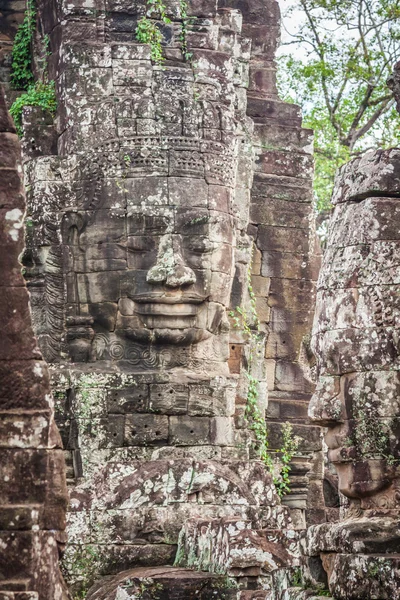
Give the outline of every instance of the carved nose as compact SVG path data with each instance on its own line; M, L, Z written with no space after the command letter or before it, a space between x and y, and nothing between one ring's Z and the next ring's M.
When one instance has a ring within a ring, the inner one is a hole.
M177 288L190 285L196 283L196 276L192 269L185 264L181 254L175 243L168 239L163 239L160 245L156 264L149 270L146 277L146 281L151 284L156 285L162 284L170 288Z
M195 275L191 268L186 266L182 263L182 264L177 263L172 271L168 275L164 284L168 287L174 288L179 287L190 285L195 283L196 279Z
M147 282L154 285L159 284L163 284L168 287L172 288L176 288L190 285L196 283L196 278L192 269L183 264L183 261L178 259L175 260L173 265L168 265L156 263L148 272L146 278Z

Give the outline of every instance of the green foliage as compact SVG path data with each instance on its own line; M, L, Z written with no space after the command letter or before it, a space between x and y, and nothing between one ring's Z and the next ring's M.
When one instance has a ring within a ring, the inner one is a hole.
M136 30L136 37L139 42L149 44L151 53L151 59L157 64L162 64L165 60L163 56L161 43L163 38L161 32L157 26L157 24L146 17L142 17L139 21Z
M180 40L182 53L186 61L189 61L192 57L192 53L188 51L187 40L187 35L188 27L191 21L188 17L187 11L188 5L186 0L179 0L180 15L182 20L181 31L179 38Z
M300 440L299 436L293 436L293 430L290 423L287 422L282 425L282 445L279 450L280 474L274 481L279 495L282 496L289 492L290 492L290 481L289 474L291 469L290 464L299 446Z
M42 58L43 74L44 81L39 81L35 82L32 70L32 63L31 48L36 26L36 11L34 0L28 0L24 20L18 30L13 44L11 74L11 84L15 89L26 90L23 94L16 99L10 108L10 113L12 116L19 136L22 137L23 133L22 126L22 115L24 106L39 106L54 116L57 108L57 104L55 92L55 86L53 81L48 81L46 64L47 58L50 54L49 48L50 44L49 36L45 35L42 40L44 55Z
M23 136L22 123L22 114L24 106L38 106L49 112L54 116L57 108L57 102L55 92L55 86L53 81L45 82L38 82L30 86L26 93L23 94L17 98L10 108L10 113L13 118L19 136Z
M136 30L136 38L139 42L149 44L151 51L151 58L157 65L162 65L165 60L162 51L162 43L163 37L159 25L152 19L157 19L165 24L170 24L171 20L166 16L166 7L161 0L147 0L147 8L146 15L139 20ZM192 53L188 51L187 40L187 30L193 18L189 18L187 13L188 5L186 0L179 0L179 9L180 17L182 21L181 30L179 37L182 53L185 60L188 61L192 58Z
M371 147L390 147L400 144L399 117L394 106L393 93L386 87L386 81L400 55L400 0L296 0L287 13L291 27L296 17L299 24L287 45L293 46L287 53L279 58L278 84L282 98L301 105L304 116L304 125L315 130L315 201L317 209L321 211L329 208L335 170L352 156Z
M265 417L259 406L259 380L253 376L252 371L254 356L260 337L260 322L256 307L256 298L252 286L251 276L252 268L252 259L247 272L247 285L250 308L249 312L243 307L236 307L235 311L230 311L228 315L232 318L234 327L239 328L247 335L250 348L247 368L244 372L248 380L245 416L254 435L260 458L273 475L273 479L278 495L282 496L290 491L289 483L290 462L299 445L299 438L293 436L292 427L289 423L285 423L282 428L283 440L282 446L276 453L269 450L268 432Z
M296 568L291 576L290 581L290 585L294 587L302 587L303 585L303 581L302 572L300 568L298 568L300 567Z
M166 15L166 7L161 0L147 0L147 9L146 16L143 16L138 22L137 27L135 32L137 40L141 43L145 43L150 45L151 59L157 64L161 65L165 59L162 53L162 43L163 37L158 25L151 18L159 18L163 23L168 24L172 22Z
M11 84L14 89L27 90L34 82L32 70L32 64L31 47L36 24L36 10L34 4L34 0L28 0L24 19L17 32L14 41L12 53L11 74Z

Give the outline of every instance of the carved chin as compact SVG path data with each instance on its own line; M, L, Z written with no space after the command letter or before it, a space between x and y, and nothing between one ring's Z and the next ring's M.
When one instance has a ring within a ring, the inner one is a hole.
M372 496L389 486L394 476L393 469L387 466L387 461L383 459L368 459L364 461L334 463L336 468L339 480L339 490L346 496L350 498L359 498Z
M126 338L137 342L144 343L167 344L179 345L179 346L195 344L211 336L209 331L196 328L191 328L189 327L184 329L170 329L166 328L160 329L150 329L152 330L142 328L132 329L125 329L122 334Z

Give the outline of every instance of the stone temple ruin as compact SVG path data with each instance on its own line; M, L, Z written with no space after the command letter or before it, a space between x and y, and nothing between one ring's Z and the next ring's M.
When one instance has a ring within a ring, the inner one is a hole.
M56 84L56 117L38 107L25 107L22 116L22 155L3 99L0 105L0 191L2 227L3 313L7 325L0 348L2 414L0 600L199 600L394 599L400 597L399 464L398 278L400 150L377 151L351 161L338 173L329 237L318 281L320 254L314 231L312 201L312 132L302 128L298 107L280 102L276 91L274 57L279 38L279 8L275 0L172 0L156 3L120 0L37 0L33 48L35 77ZM0 57L8 104L17 94L7 86L14 22L21 22L22 7L12 0L5 5ZM142 22L157 35L149 44L138 38L137 27ZM389 85L398 93L398 65Z

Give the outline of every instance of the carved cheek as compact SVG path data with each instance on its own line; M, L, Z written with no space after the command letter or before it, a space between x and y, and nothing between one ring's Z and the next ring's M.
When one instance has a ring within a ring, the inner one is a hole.
M211 261L211 266L212 270L218 272L230 275L232 271L233 259L233 252L231 244L223 244L225 243L219 245L215 252L212 254Z
M201 295L205 297L209 297L211 290L211 271L208 269L193 269L196 276L196 280L195 287L196 291Z
M149 238L150 237L143 238L139 236L129 236L127 239L127 265L129 270L148 270L153 266L156 261L157 257L158 240Z
M210 294L210 300L224 305L228 306L231 288L232 281L231 274L222 273L217 271L211 271Z
M328 426L342 420L343 416L343 401L340 392L340 376L334 376L326 375L320 377L315 391L310 402L308 413L310 418L313 422Z

